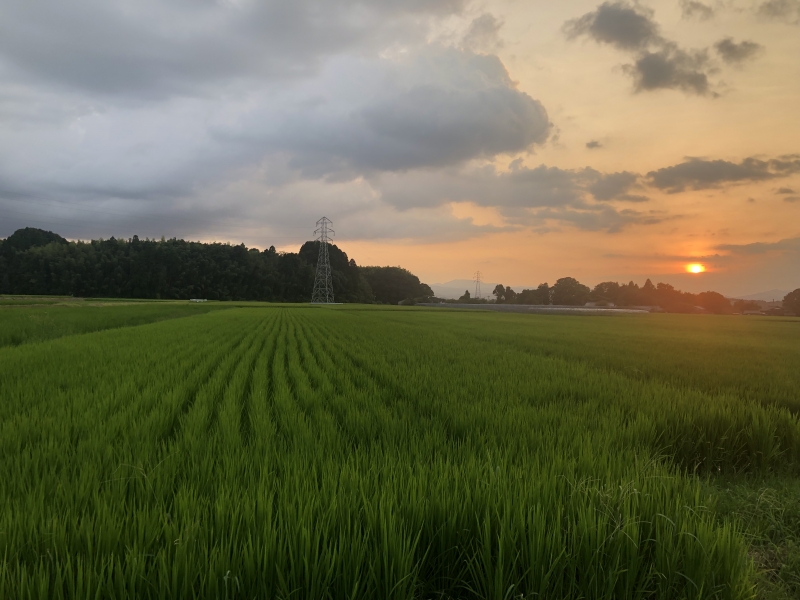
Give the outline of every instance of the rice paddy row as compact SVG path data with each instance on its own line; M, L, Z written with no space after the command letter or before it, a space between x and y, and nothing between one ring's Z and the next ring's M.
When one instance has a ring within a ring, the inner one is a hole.
M718 518L700 474L782 473L793 477L800 463L800 424L783 397L793 375L772 387L774 400L754 399L762 383L725 388L697 372L677 380L655 363L634 376L616 369L613 358L575 348L577 320L566 318L313 308L239 308L0 349L0 587L0 597L40 598L754 598L755 572L740 522ZM636 317L617 320L622 331L643 331ZM559 325L565 333L561 349L546 333ZM673 320L671 327L689 329L688 321Z

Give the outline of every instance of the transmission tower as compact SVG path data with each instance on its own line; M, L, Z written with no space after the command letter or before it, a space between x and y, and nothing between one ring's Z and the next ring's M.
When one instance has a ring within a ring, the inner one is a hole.
M475 298L481 298L481 279L482 275L480 271L477 271L474 276L475 284Z
M328 226L333 223L326 216L316 222L317 228L314 233L319 236L316 239L320 242L318 260L315 279L312 296L311 303L328 304L335 303L332 279L332 273L330 265L328 251L329 235L336 233Z

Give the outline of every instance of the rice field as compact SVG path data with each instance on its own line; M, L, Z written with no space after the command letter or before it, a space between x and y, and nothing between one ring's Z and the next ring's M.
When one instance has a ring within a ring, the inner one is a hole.
M791 487L800 470L800 423L796 414L800 382L800 320L654 315L603 318L492 314L397 308L222 305L226 310L147 304L141 306L6 308L23 321L47 310L72 322L48 336L18 327L16 342L0 349L0 598L416 598L559 599L792 597L794 571L783 553L784 575L766 574L752 520L745 519L749 492L771 477ZM796 539L785 510L775 517ZM122 318L143 308L144 323ZM101 323L92 311L119 311Z

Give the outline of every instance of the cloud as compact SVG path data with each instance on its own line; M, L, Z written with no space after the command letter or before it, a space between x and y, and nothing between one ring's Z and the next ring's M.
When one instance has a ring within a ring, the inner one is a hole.
M624 71L634 78L636 92L649 91L661 89L678 89L688 93L693 93L699 95L705 95L709 93L709 82L705 70L708 64L707 52L701 51L692 53L684 51L671 44L656 52L646 52L640 55L634 64L624 66Z
M397 57L373 58L342 57L328 62L318 75L274 88L268 85L223 101L206 98L173 99L168 102L81 108L58 118L29 119L22 124L15 118L0 123L0 190L4 196L17 195L94 199L162 200L168 203L239 177L240 170L262 164L274 165L263 176L274 183L299 178L355 179L373 172L450 166L474 159L524 151L546 140L551 126L542 104L516 88L498 57L427 44ZM65 107L86 103L80 92L63 93L51 98L60 116ZM27 104L48 112L52 104L33 94Z
M788 23L796 24L800 24L800 0L768 0L758 5L757 14L761 17L778 20Z
M543 104L517 86L493 50L499 47L501 22L488 12L467 25L461 48L436 43L437 33L459 18L466 0L342 0L163 2L152 0L79 0L44 12L21 0L8 0L0 24L0 221L4 229L29 219L82 237L127 231L200 236L206 231L250 234L253 228L286 225L307 193L307 217L346 205L351 194L361 199L346 216L360 225L359 235L370 236L388 222L405 223L398 235L425 235L438 224L444 238L450 230L461 236L486 230L450 216L444 203L398 208L381 199L381 190L371 185L382 173L437 172L529 152L547 140L552 127Z
M797 193L793 189L786 187L780 187L776 192L776 194L793 194Z
M743 41L737 44L732 38L728 37L717 42L714 47L724 62L731 64L738 65L753 59L764 50L763 46L757 43L750 41Z
M624 171L605 175L599 175L595 182L589 185L588 190L596 200L601 201L620 200L624 201L639 202L648 201L647 197L640 195L629 194L630 189L640 189L639 180L639 175L631 172Z
M590 168L569 170L545 166L525 167L515 160L508 171L500 171L492 166L470 166L438 172L418 170L404 174L383 173L371 181L385 202L402 210L412 208L440 206L444 203L470 203L478 206L494 208L503 218L507 226L532 227L539 231L551 230L560 226L567 226L587 230L601 230L615 232L631 225L645 225L663 221L668 215L651 211L644 212L615 206L615 202L644 202L648 198L630 193L640 188L639 178L636 174L625 172L605 174Z
M589 149L598 149L603 148L603 146L599 141L593 140L591 141L586 143L586 148Z
M625 2L604 2L594 11L565 23L564 30L568 38L573 39L582 36L587 36L600 43L606 43L622 50L642 50L653 44L661 43L662 39L657 25L652 19L652 12L642 7L631 5Z
M573 39L583 36L633 54L635 63L623 66L623 71L633 78L636 92L664 89L674 89L697 95L707 95L711 93L707 73L710 67L707 50L691 51L682 49L675 43L662 37L657 24L653 19L652 11L639 5L620 1L603 3L594 11L566 22L563 29L568 38Z
M490 13L484 13L472 21L470 26L463 39L462 46L467 49L476 52L494 52L505 46L499 36L499 32L504 23L500 21Z
M3 18L0 22L0 57L28 77L94 93L155 98L198 93L214 94L220 82L304 76L314 72L327 56L356 48L376 48L426 35L418 24L424 17L460 12L462 0L421 0L410 2L391 1L374 3L357 0L311 0L240 2L178 2L102 0L76 0L68 5L54 2L45 10L25 0L9 0L3 4Z
M716 250L727 252L734 255L759 255L769 253L796 254L800 254L800 237L782 239L777 242L767 243L759 242L755 243L738 245L734 244L725 244L716 246Z
M520 222L536 227L558 225L570 225L578 229L586 231L604 231L611 234L620 232L627 227L634 225L652 225L660 223L667 219L663 215L653 212L644 212L627 209L620 210L607 206L580 209L566 208L549 208L532 211Z
M371 180L387 202L399 208L433 206L448 202L470 202L478 205L502 208L567 208L583 210L597 210L608 207L609 202L640 202L649 200L643 196L632 194L631 191L641 189L638 175L630 172L602 173L592 168L564 169L542 165L535 167L525 167L514 161L508 171L500 171L492 165L479 166L471 165L457 169L450 169L440 172L418 170L401 175L384 173Z
M765 160L754 158L746 158L738 164L723 160L708 160L697 158L691 158L680 164L649 172L647 176L650 185L673 194L688 189L696 190L716 188L727 183L735 183L764 181L800 173L800 157L792 154L775 159Z
M796 196L788 196L784 198L784 201L787 202L791 203L798 202L800 201L800 197Z
M695 18L703 21L711 19L715 14L714 8L695 0L681 0L682 17L688 19Z
M332 68L319 85L305 92L291 94L273 107L265 97L260 108L239 118L236 123L221 125L215 132L227 141L253 145L265 152L283 152L291 157L290 165L310 177L355 177L374 171L400 171L422 167L442 167L477 158L490 158L499 154L523 152L548 139L551 125L542 104L516 88L499 58L429 44L420 50L392 60L349 62Z

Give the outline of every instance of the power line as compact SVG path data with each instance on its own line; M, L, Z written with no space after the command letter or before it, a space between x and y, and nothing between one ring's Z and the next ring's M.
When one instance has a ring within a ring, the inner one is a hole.
M331 304L335 303L331 268L329 260L328 246L329 242L329 234L336 234L328 225L333 223L327 217L323 217L316 222L317 228L314 233L318 235L318 241L320 242L318 259L315 279L311 302L314 304Z

